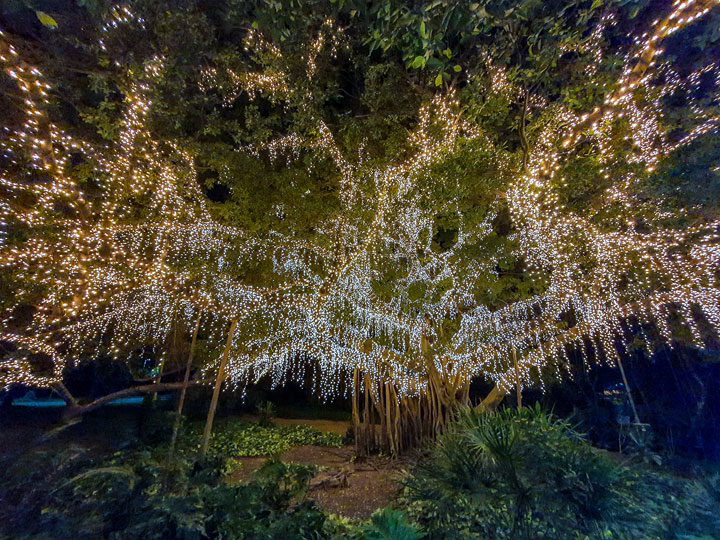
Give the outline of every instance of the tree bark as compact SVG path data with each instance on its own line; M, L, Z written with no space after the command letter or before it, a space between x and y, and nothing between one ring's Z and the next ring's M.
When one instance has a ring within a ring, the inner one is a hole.
M183 384L180 395L176 412L176 416L174 420L173 431L170 444L168 456L168 460L172 459L181 421L185 397L192 365L194 350L202 316L202 311L199 311L192 337L190 349L184 375Z
M206 455L218 400L221 387L224 380L225 370L228 358L229 350L231 346L233 337L237 323L237 319L234 319L231 324L226 344L220 364L208 414L202 440L200 452L201 458Z
M74 407L78 406L78 403L75 397L73 396L62 382L58 382L53 385L53 388L69 406Z
M506 394L506 392L496 385L488 394L478 406L479 410L480 409L491 411L495 409L499 406Z
M69 405L63 414L63 418L67 420L94 410L114 400L137 394L149 393L170 390L182 389L183 383L156 383L152 384L127 388L102 397L88 404L82 405ZM204 381L193 381L189 384L194 385L202 384Z

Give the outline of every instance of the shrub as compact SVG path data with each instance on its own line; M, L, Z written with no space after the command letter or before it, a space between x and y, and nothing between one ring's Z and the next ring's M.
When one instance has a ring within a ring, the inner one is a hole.
M426 536L419 530L418 526L410 522L406 513L403 511L386 507L375 512L371 517L370 523L363 527L362 534L366 540L418 540Z
M688 516L700 509L702 495L696 485L643 471L634 471L619 465L606 453L593 448L564 421L554 419L539 408L507 409L494 413L485 413L470 409L462 411L454 427L436 443L427 456L406 477L404 495L412 516L429 532L431 538L498 538L519 539L552 538L667 538L667 532L689 526Z
M7 502L10 495L18 496L13 506L0 509L0 534L15 538L73 538L77 540L107 538L112 540L179 539L197 540L275 538L320 539L329 537L324 530L325 515L305 495L309 479L314 473L314 467L270 461L256 472L251 482L230 486L219 482L221 460L211 459L201 464L179 460L168 469L145 452L124 452L99 462L66 453L55 455L37 455L25 459L22 467L16 467L0 487L0 497ZM44 476L44 484L36 483L40 477L26 476L29 467Z

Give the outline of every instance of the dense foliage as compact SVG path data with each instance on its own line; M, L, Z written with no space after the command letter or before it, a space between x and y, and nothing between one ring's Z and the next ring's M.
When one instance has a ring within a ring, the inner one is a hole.
M85 539L104 538L127 539L294 538L317 538L326 518L313 503L304 499L307 483L313 472L311 467L269 462L260 470L252 482L233 486L224 484L217 463L193 464L188 461L178 461L171 467L153 459L149 453L127 452L99 460L84 459L75 449L53 455L36 455L17 464L3 481L2 492L4 503L1 531L15 538L72 538Z
M505 410L487 416L466 409L448 434L428 448L428 455L408 472L397 507L380 508L369 520L354 520L324 513L308 497L308 483L316 468L270 460L245 483L231 484L225 475L237 467L230 454L197 461L185 453L169 462L162 438L129 448L103 456L75 446L62 451L36 450L2 460L4 471L0 485L0 534L19 539L103 538L182 539L315 539L394 540L488 538L589 538L710 540L720 524L714 510L720 499L720 475L691 479L675 477L640 465L619 464L617 458L592 448L566 424L537 409ZM262 448L262 433L253 430L256 441L251 447Z
M618 464L617 459L592 447L564 421L557 420L538 408L520 410L506 409L494 414L485 414L470 410L463 412L458 421L405 480L405 497L412 515L429 531L432 538L497 538L520 539L553 538L681 538L711 533L720 525L713 509L717 503L717 481L706 486L675 480L668 476Z

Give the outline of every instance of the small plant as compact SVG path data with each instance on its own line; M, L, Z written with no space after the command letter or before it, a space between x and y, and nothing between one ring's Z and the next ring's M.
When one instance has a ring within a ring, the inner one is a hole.
M417 525L411 523L406 512L386 507L375 512L371 517L370 523L364 528L363 537L368 540L418 540L425 537L425 533L421 532Z
M259 417L258 421L261 426L268 427L273 425L272 418L276 417L276 407L272 402L268 401L263 401L257 405L257 410Z

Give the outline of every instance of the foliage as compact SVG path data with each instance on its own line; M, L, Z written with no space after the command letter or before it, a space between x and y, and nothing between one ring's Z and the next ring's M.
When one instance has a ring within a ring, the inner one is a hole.
M564 421L556 420L537 407L523 410L507 409L494 413L465 410L449 433L442 437L427 457L411 471L405 480L405 497L413 517L429 531L432 538L579 538L583 537L624 538L664 538L668 530L693 532L712 505L706 489L699 485L675 480L670 477L618 465L610 456L594 449Z
M15 538L75 538L79 540L99 538L124 539L173 538L183 539L306 538L325 538L324 525L325 516L304 496L309 478L314 474L313 467L270 461L260 468L249 483L231 486L220 483L220 462L216 460L202 464L181 460L166 466L144 452L119 453L104 459L89 459L75 448L66 452L26 456L12 467L0 486L3 500L7 502L0 511L0 534L8 534Z
M229 418L219 420L215 425L211 438L208 452L212 455L226 457L277 455L289 450L292 446L305 445L330 446L338 447L342 445L342 436L333 433L323 432L306 425L288 425L284 426L262 425L258 423ZM179 449L186 452L194 452L202 432L202 423L194 423L189 425L179 442Z
M415 540L426 537L416 524L410 521L406 512L389 506L375 511L370 519L361 521L347 518L334 514L328 514L323 530L333 539L342 540Z
M386 507L377 511L371 516L370 523L366 525L363 531L364 537L368 540L418 540L425 536L416 525L410 522L407 515L404 511Z
M208 368L230 319L241 318L231 357L236 381L268 373L276 383L291 375L324 396L340 394L354 368L396 385L400 396L421 394L434 369L461 385L481 373L504 389L534 383L535 375L562 369L565 354L585 337L605 360L615 356L630 311L665 324L670 306L677 306L685 340L708 341L695 322L718 321L714 250L717 179L717 66L707 64L718 44L716 9L696 23L697 4L636 0L538 0L378 2L301 0L135 1L118 7L83 1L76 10L14 0L31 22L9 16L0 105L10 110L2 139L3 205L1 312L16 334L8 339L51 356L57 369L81 350L100 350L118 358L141 342L171 347L200 311L205 314L196 360ZM58 383L58 372L21 360L18 353L3 359L2 380L40 384ZM294 362L319 360L320 375L300 376ZM648 343L673 339L674 327Z
M259 421L260 425L265 427L272 426L272 419L276 414L276 407L272 402L268 401L264 401L257 405L257 411L259 415Z

